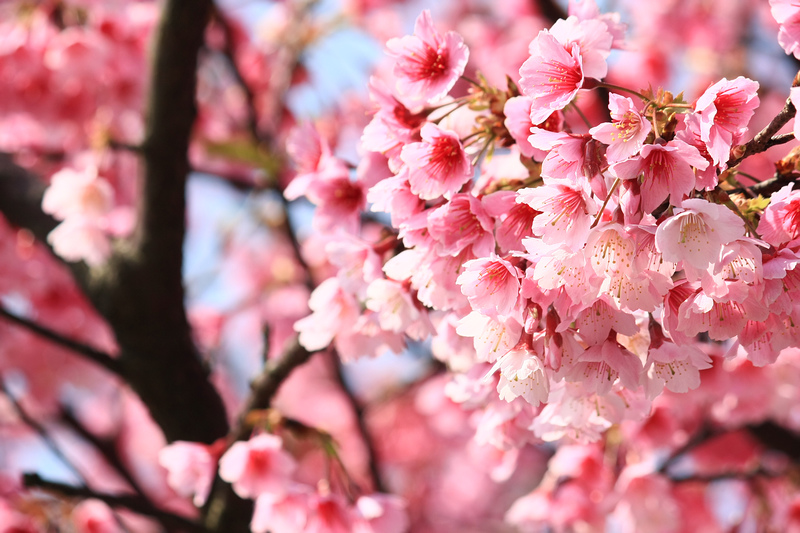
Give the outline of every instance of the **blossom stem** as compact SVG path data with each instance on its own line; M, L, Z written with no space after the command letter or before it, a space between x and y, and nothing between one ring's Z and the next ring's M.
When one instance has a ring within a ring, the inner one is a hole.
M571 102L570 104L571 106L577 113L581 118L587 127L591 129L592 126L590 122L586 116L580 109L575 102Z
M483 89L483 87L476 81L462 74L460 78L478 88Z
M603 87L607 89L628 93L636 96L640 98L647 103L651 100L640 93L634 90L624 87L612 84L605 82L598 82L596 86L599 87Z
M615 192L621 181L620 178L616 178L611 188L608 192L607 196L590 228L596 227L602 217L604 211L613 193Z

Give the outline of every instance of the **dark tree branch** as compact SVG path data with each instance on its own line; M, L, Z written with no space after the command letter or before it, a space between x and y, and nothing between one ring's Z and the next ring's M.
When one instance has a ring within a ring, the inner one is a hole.
M77 478L80 482L87 483L84 475L66 455L47 429L40 423L30 416L17 399L7 388L5 384L4 377L0 375L0 387L5 395L12 404L21 421L37 433L42 440L53 453Z
M208 379L208 372L193 342L185 310L182 277L182 250L185 231L185 186L189 170L188 147L196 112L195 93L198 55L212 8L211 0L169 0L164 3L160 22L156 31L150 83L146 133L140 148L142 166L141 189L137 226L131 240L118 243L107 265L92 272L91 291L95 305L111 324L121 349L119 361L126 380L143 401L169 441L186 440L210 443L228 433L227 419L221 399Z
M727 168L732 168L749 156L766 151L770 147L787 142L792 139L784 136L775 137L779 130L793 118L796 113L796 109L788 98L783 108L773 120L749 142L737 149L739 153L730 159L727 163Z
M239 415L236 425L232 430L228 438L229 444L239 440L245 440L249 438L252 428L248 422L248 413L269 408L274 397L281 385L296 368L306 363L316 352L310 352L295 342L279 361L268 361L263 371L251 384L252 391ZM231 527L243 528L242 531L248 531L248 525L252 512L252 502L241 500L233 491L231 486L217 477L208 503L205 508L205 526L211 531L225 533L232 531Z
M47 243L47 235L60 223L41 210L41 202L45 187L44 183L36 176L14 163L10 154L0 154L0 210L11 224L28 230L42 243Z
M120 375L120 367L117 361L108 354L84 344L68 338L31 320L21 317L12 313L0 306L0 316L17 325L57 345L76 353L93 362L102 366L116 375Z
M64 497L86 499L91 498L100 500L112 507L121 507L132 511L136 513L154 518L167 527L199 533L208 533L202 525L188 519L162 510L155 507L148 501L136 496L99 493L85 487L79 487L46 480L36 474L28 473L23 475L23 482L26 487L39 489L57 494Z
M559 19L567 19L568 13L554 0L534 0L533 2L534 8L538 10L542 15L553 22Z

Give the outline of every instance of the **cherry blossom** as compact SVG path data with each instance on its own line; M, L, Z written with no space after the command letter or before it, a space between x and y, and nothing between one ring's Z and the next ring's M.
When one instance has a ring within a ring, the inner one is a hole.
M447 94L464 71L469 55L469 51L460 35L451 31L443 35L436 31L429 10L424 10L416 20L414 35L391 39L387 43L388 52L396 60L394 72L397 77L397 87L401 95L411 101L431 102L440 99Z
M282 440L277 436L264 433L253 437L248 442L235 442L220 459L219 468L220 477L233 485L234 491L243 498L256 497L267 493L278 494L284 491L286 482L297 465L292 458L282 447Z

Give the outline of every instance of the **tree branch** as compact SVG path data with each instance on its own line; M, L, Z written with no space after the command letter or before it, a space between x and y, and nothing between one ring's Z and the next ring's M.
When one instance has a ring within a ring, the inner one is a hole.
M168 0L164 4L156 34L150 84L145 138L140 145L142 172L137 224L131 240L117 243L108 264L92 272L91 291L95 305L111 324L121 349L119 361L126 380L143 401L169 441L184 440L210 443L228 433L227 419L221 399L208 379L208 372L194 344L184 306L182 271L186 208L185 187L189 171L188 150L192 127L196 117L195 95L198 54L212 7L211 0Z
M198 533L208 533L202 525L188 519L162 510L155 507L146 500L135 496L99 493L85 487L79 487L46 480L33 473L27 473L22 476L25 487L35 488L54 493L64 497L86 499L91 498L100 500L112 507L122 507L137 513L154 518L166 526Z
M779 130L795 116L796 110L790 99L787 99L783 108L773 120L760 132L750 141L738 149L739 154L731 158L727 163L727 168L732 168L749 156L766 151L770 147L786 142L792 138L783 136L775 137Z
M106 353L66 337L31 320L21 317L10 312L6 309L0 306L0 316L17 325L26 329L43 338L48 340L57 345L65 348L105 368L115 374L120 375L121 370L118 362Z

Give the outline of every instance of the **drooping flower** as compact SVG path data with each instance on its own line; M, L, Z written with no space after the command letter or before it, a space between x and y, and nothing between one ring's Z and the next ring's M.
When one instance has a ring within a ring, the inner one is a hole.
M168 474L167 482L172 489L181 496L193 496L193 503L199 508L205 503L213 483L217 468L218 453L211 447L202 443L181 441L176 441L162 449L159 453L159 464L165 468Z
M280 494L285 491L289 477L296 467L295 461L283 448L282 439L276 435L266 434L260 434L245 442L241 441L234 443L221 458L219 464L219 474L222 479L231 483L236 494L243 498L254 498L266 493Z
M770 203L762 214L757 230L764 240L775 247L779 247L800 237L800 191L792 191L793 183L785 186L772 195Z
M682 261L686 264L698 269L706 269L709 264L718 260L723 245L744 236L744 222L725 206L710 203L701 199L689 199L682 202L683 210L660 224L656 232L655 242L665 260L675 262Z
M641 209L648 213L656 209L669 195L672 204L677 204L695 188L695 175L692 167L704 169L709 165L696 148L682 141L675 139L664 145L656 144L649 144L642 147L640 155L633 159L617 163L611 167L613 173L622 179L635 179L641 177Z
M461 36L455 32L449 31L443 36L435 30L429 9L423 11L416 20L414 35L390 39L387 43L388 54L396 60L394 70L399 95L413 102L427 103L440 99L447 94L464 71L469 57L469 51Z
M760 84L756 82L741 76L730 81L724 78L707 89L700 97L695 104L695 111L700 116L701 137L708 147L708 151L715 164L724 164L730 157L730 151L733 144L738 143L747 132L747 125L759 104L757 93Z
M520 285L522 274L519 269L506 260L491 253L489 257L473 260L466 263L464 272L460 275L457 282L461 287L462 293L467 296L474 310L490 316L498 315L505 316L511 315L518 306Z
M520 396L535 407L542 403L546 403L549 392L549 380L542 362L536 353L524 347L518 347L509 351L499 359L493 367L490 373L500 370L500 377L497 387L500 399L510 402Z
M472 166L457 135L432 123L426 123L421 130L422 142L408 144L402 149L401 158L408 168L408 180L412 192L425 200L431 200L443 196L449 198L461 188L473 175Z
M622 161L638 153L652 128L651 124L641 113L638 106L629 98L609 93L609 106L612 122L600 124L589 131L593 137L609 146L606 154L609 162Z
M453 196L452 200L430 212L427 218L427 228L432 238L436 241L438 254L455 256L470 246L475 256L487 256L494 250L495 246L493 234L494 222L486 212L480 200L471 194L458 194Z

